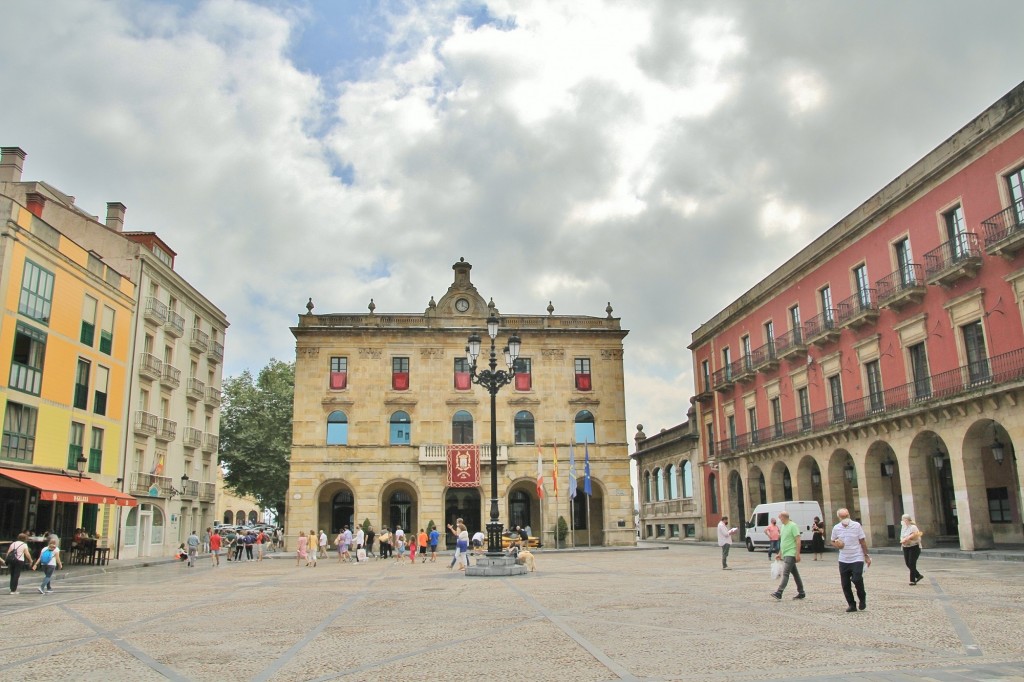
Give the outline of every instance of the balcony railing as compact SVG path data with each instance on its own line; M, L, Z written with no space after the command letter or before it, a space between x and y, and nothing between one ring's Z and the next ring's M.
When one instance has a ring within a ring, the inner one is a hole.
M142 376L158 380L162 377L162 370L163 362L157 357L150 353L143 353L140 355L139 374Z
M803 325L806 341L816 345L823 345L836 339L839 335L840 329L836 322L837 316L837 312L835 308L828 308L818 315L806 321Z
M185 447L192 448L196 448L201 447L203 439L202 431L193 427L185 427L183 431L183 443Z
M182 481L181 492L181 497L184 499L194 499L199 496L200 482L193 480Z
M772 371L778 366L778 359L776 353L776 346L774 340L770 340L769 342L753 350L749 356L751 363L755 370L760 371Z
M168 364L164 364L162 369L161 384L175 390L180 384L180 370Z
M208 387L206 390L206 403L214 407L220 406L222 402L222 394L220 390L214 387Z
M134 429L136 433L148 435L155 435L159 427L159 416L143 411L137 411L135 415L135 420Z
M876 289L867 288L860 291L839 303L837 307L837 320L840 326L846 326L854 328L875 321L879 315Z
M214 501L216 492L216 487L215 483L207 482L200 482L198 496L201 501Z
M419 445L419 465L438 465L442 466L446 465L447 459L447 446L443 444ZM479 444L481 466L489 466L491 449L489 444ZM497 460L499 464L507 464L508 460L508 445L498 445Z
M156 435L156 439L167 442L173 441L176 435L177 422L165 418L160 420L160 428Z
M752 381L756 373L754 364L750 355L745 355L733 362L733 374L738 382L745 383Z
M221 363L223 359L224 348L222 344L216 341L211 341L210 348L208 354L208 361L216 363Z
M166 322L168 309L166 305L155 297L151 296L147 297L144 309L144 317L155 324L162 325Z
M730 389L734 385L735 379L733 372L733 366L732 363L715 371L712 375L712 380L714 391L724 391Z
M203 441L203 450L209 452L217 452L219 445L219 437L217 434L205 433Z
M206 388L204 382L193 377L190 377L186 383L186 394L187 398L195 400L204 400Z
M1024 203L1018 202L981 222L985 232L985 251L992 255L1000 255L1010 258L1024 248Z
M926 281L930 284L949 285L963 278L974 276L981 265L982 258L977 234L969 232L959 234L954 238L925 254L924 259Z
M169 477L140 472L132 474L130 485L130 492L135 495L165 496L171 485L171 481Z
M194 327L191 332L190 343L191 348L199 352L207 352L209 345L209 335L205 332L198 328Z
M179 339L184 333L184 319L180 314L168 309L167 314L167 320L164 327L166 333Z
M922 266L918 264L909 264L877 281L876 286L879 307L897 309L919 302L924 297L926 289Z
M806 353L806 344L803 324L794 328L775 338L775 345L776 355L778 359L785 359L791 356L798 356Z
M749 432L715 442L712 451L720 457L738 453L768 443L827 430L875 417L925 405L931 402L954 397L987 387L1024 379L1024 347L994 357L970 363L948 371L924 377L912 382Z

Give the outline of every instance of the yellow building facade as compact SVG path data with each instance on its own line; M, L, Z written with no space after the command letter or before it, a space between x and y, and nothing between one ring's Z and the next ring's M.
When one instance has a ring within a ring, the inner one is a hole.
M134 285L102 260L38 217L46 197L29 193L26 206L0 194L0 215L4 219L0 239L0 288L3 298L3 314L0 320L0 377L2 381L3 436L0 448L0 539L10 539L22 530L54 531L64 538L80 527L108 539L117 532L117 506L133 506L134 499L117 491L126 413L126 395L134 302Z
M314 314L312 300L292 331L297 343L293 436L285 529L292 541L300 530L321 529L333 534L346 525L369 523L375 528L424 529L431 521L441 529L463 517L471 533L483 529L490 515L490 394L470 380L465 348L468 335L475 332L485 339L480 368L487 364L486 319L493 314L502 320L496 341L503 345L513 332L523 341L515 381L497 393L496 414L499 513L504 526L526 526L549 547L555 546L554 531L559 515L574 529L559 545L631 545L635 543L630 465L626 435L622 362L624 331L608 306L605 317L556 315L550 303L547 315L503 314L477 291L470 278L471 265L460 259L448 291L421 314L378 314L372 301L367 314ZM479 480L468 485L454 478L449 460L460 453L479 457ZM579 494L569 507L570 450L574 453ZM543 498L537 492L538 453L544 478ZM588 459L592 497L583 494ZM554 455L557 447L559 493L555 496Z

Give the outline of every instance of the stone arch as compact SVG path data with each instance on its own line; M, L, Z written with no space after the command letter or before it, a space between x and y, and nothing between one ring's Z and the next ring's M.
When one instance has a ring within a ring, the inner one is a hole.
M353 486L347 480L330 480L323 483L315 494L313 519L316 530L324 529L332 537L340 531L342 527L356 522L356 500Z
M380 509L381 527L387 526L392 532L399 525L406 531L418 528L419 495L414 483L405 479L393 479L382 486L380 496Z
M792 477L790 470L785 462L778 460L772 466L769 488L769 499L773 502L789 501L794 499L793 495L794 491Z
M748 468L747 487L750 509L767 502L767 484L765 475L759 466L753 465Z
M524 527L530 525L532 535L540 536L543 527L553 525L553 520L546 518L542 518L543 510L541 503L536 494L536 478L521 477L510 483L506 495L506 512L504 516L510 530L517 525Z
M801 500L815 500L824 510L823 479L817 459L811 455L805 455L799 462L797 466L796 487L797 498Z
M870 546L879 546L898 543L897 539L899 520L903 513L902 490L899 481L899 465L893 449L887 441L877 440L870 445L867 451L863 474L860 480L861 500L864 506L862 510L862 521Z
M1006 429L997 420L981 419L973 423L966 432L962 446L962 466L963 484L957 484L956 488L966 490L966 511L961 504L958 509L961 524L968 523L973 542L973 549L993 548L997 543L1020 543L1024 538L1021 532L1020 486L1016 459L1012 441ZM965 528L960 527L961 544L965 539ZM997 452L1001 457L1001 463L996 459ZM954 470L954 477L961 471Z
M583 481L581 480L571 516L573 517L572 526L575 530L571 535L577 546L594 546L603 546L605 535L604 531L607 522L605 509L606 491L604 484L600 479L592 476L591 481L592 496L587 496L583 491ZM588 497L590 497L589 504L590 517L589 522L589 537L586 516ZM623 520L628 523L629 519Z
M915 434L909 449L907 472L905 478L901 482L908 492L904 510L911 515L922 530L935 541L945 538L955 538L958 534L952 471L948 445L937 432L926 430Z
M739 528L739 533L736 539L741 539L745 538L746 525L744 521L747 515L747 509L745 503L743 480L739 471L733 470L729 475L728 494L729 500L728 505L730 520L730 525Z
M838 448L829 456L827 478L829 495L828 496L832 509L824 511L828 519L835 519L837 510L844 507L850 511L851 518L860 519L860 507L858 495L859 480L856 465L850 452L843 448Z

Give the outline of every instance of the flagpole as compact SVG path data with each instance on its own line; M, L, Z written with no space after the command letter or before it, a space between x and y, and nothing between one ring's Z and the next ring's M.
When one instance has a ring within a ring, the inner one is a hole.
M592 547L591 540L591 533L590 510L590 495L587 495L587 520L588 542L588 548Z

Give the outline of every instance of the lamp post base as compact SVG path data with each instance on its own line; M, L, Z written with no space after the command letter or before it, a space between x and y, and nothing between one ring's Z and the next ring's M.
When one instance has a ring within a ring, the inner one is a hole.
M497 556L487 555L477 557L475 565L466 568L464 575L474 577L503 577L517 575L525 575L527 571L527 566L517 564L515 558L504 554Z

